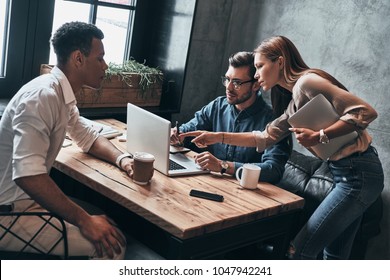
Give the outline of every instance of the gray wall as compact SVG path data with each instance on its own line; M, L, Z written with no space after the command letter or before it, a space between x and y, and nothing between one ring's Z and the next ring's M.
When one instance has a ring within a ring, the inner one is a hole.
M351 91L371 104L379 112L379 117L368 128L374 139L373 144L379 152L385 172L385 189L382 195L384 202L384 214L382 222L382 233L369 242L368 259L390 259L390 208L390 179L387 173L390 167L390 104L386 102L390 75L390 1L386 0L289 0L198 0L198 4L189 56L188 66L181 109L181 113L173 116L173 120L185 121L192 117L194 112L219 95L225 94L219 78L227 70L227 58L231 53L241 50L253 50L260 41L272 35L285 35L295 43L304 59L309 66L326 70L338 79Z

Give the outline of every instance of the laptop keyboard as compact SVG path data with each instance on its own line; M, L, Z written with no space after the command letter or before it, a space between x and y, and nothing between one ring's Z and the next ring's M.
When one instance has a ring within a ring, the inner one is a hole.
M186 169L186 168L179 164L171 160L169 160L169 170L177 170Z

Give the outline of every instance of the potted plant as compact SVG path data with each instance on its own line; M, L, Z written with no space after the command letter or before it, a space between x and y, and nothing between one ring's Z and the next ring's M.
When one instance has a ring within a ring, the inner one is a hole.
M163 75L161 69L149 67L132 59L121 64L109 63L104 80L100 89L95 89L84 86L80 92L75 93L78 107L83 108L110 107L126 107L128 102L143 107L152 106L159 106L161 98ZM41 66L41 74L49 72L53 66L45 64Z

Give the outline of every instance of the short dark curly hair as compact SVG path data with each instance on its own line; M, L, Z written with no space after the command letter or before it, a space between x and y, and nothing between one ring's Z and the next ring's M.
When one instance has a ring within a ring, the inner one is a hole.
M102 40L104 36L103 32L98 28L95 25L82 22L75 21L73 22L65 23L56 31L51 40L54 50L57 56L57 60L59 64L66 64L71 53L76 50L80 50L86 57L90 54L92 43L93 37Z

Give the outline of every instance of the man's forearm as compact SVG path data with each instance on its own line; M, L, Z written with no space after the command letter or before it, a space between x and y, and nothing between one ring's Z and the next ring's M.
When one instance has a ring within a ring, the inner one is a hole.
M100 159L116 165L121 169L125 171L130 177L131 175L132 169L131 165L132 161L129 157L121 158L123 159L117 158L124 153L114 146L109 140L102 136L99 136L95 141L88 153ZM117 163L117 159L120 161Z
M89 153L94 156L105 161L115 164L115 162L118 156L122 154L122 152L113 145L109 140L102 136L99 136L95 141L88 152Z
M50 177L48 174L41 174L39 175L22 177L15 180L16 184L21 188L35 201L50 212L53 212L59 215L68 222L77 226L81 223L81 221L87 217L88 215L82 208L67 197L60 189L57 185Z

